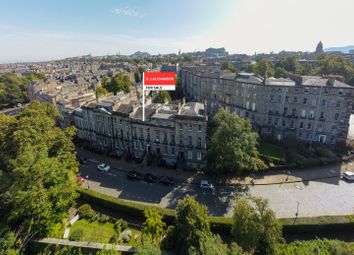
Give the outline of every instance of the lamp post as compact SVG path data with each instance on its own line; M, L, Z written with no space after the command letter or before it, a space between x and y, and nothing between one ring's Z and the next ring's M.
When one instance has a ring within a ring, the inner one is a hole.
M297 219L299 212L299 206L301 202L299 201L297 201L297 207L295 215Z
M89 189L90 188L89 183L89 179L88 181L89 177L87 174L86 178L87 182L87 188Z

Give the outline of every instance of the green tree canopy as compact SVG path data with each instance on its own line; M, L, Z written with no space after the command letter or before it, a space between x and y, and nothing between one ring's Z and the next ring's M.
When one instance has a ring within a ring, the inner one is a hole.
M263 77L270 77L274 76L274 67L273 63L267 60L261 60L256 64L255 69L255 73Z
M233 226L231 232L235 240L245 251L252 252L257 255L273 255L275 251L276 245L281 238L282 233L281 226L275 216L274 212L268 208L268 201L260 198L250 197L246 198L242 197L238 197L234 205Z
M116 95L118 92L123 91L124 93L128 93L130 90L131 85L132 87L132 83L128 75L125 74L121 72L119 72L113 76L111 80L107 84L105 87L108 91L113 93Z
M104 87L100 86L99 85L96 89L96 90L98 97L103 96L101 95L106 95L108 92Z
M161 255L161 251L159 247L157 245L147 242L143 242L141 245L137 246L136 250L134 254L137 255Z
M351 81L351 80L354 76L354 68L352 63L347 59L341 56L329 55L322 54L318 59L319 63L319 69L321 74L327 75L331 74L340 75L344 76L347 82Z
M243 119L234 113L230 113L221 107L214 118L216 126L211 138L211 145L208 150L206 155L207 165L207 171L213 173L218 173L227 172L239 174L243 171L247 170L256 171L262 170L266 167L263 161L259 157L259 153L257 149L258 141L258 134L252 130L250 121Z
M156 103L160 103L162 104L168 102L166 103L171 103L172 101L172 99L168 91L159 91L155 98L154 98L153 102Z
M201 205L196 202L194 198L190 196L187 196L178 202L177 215L177 220L176 225L174 231L176 231L176 238L178 253L181 254L195 254L190 252L191 250L198 251L201 249L202 240L204 240L212 235L210 230L210 226L207 217L207 208L205 205Z
M289 73L282 67L276 67L274 77L277 78L285 78L289 77Z
M162 236L165 232L166 223L162 220L163 216L159 213L157 209L149 208L144 210L144 214L146 219L144 223L143 224L143 228L142 232L144 236L144 238L148 240L149 242L157 244L160 243Z
M52 105L35 101L15 116L5 116L0 113L0 156L1 168L9 181L8 187L0 193L0 199L1 207L0 211L1 225L8 227L9 231L16 232L16 248L22 249L30 239L36 236L44 236L48 234L67 217L68 209L74 205L77 197L75 175L78 166L75 157L75 148L71 140L75 132L75 128L60 129L55 124L59 117L58 110Z
M277 64L277 66L282 68L286 70L288 72L292 73L296 73L299 71L300 65L297 56L286 56L288 57L283 57Z
M233 73L236 73L237 71L236 67L229 61L225 60L222 65L222 70L227 70Z
M29 81L41 79L45 79L45 75L41 73L32 73L27 76L20 77L14 73L7 73L0 76L0 108L5 107L9 107L15 105L19 103L25 103L29 102L27 87Z

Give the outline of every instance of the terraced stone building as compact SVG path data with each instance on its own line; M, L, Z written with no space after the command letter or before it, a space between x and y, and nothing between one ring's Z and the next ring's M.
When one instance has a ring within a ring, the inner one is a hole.
M279 140L294 138L299 140L333 145L344 144L347 138L350 114L353 112L354 88L335 77L303 76L295 76L289 79L264 78L248 73L233 74L229 73L223 73L210 66L185 66L181 68L181 84L185 95L189 100L198 101L207 101L206 111L211 119L220 107L236 113L240 116L251 120L255 129L262 134L269 134Z
M79 138L89 141L90 145L100 150L104 150L114 152L118 155L127 154L131 154L134 158L143 160L148 155L154 155L161 159L168 165L175 165L180 162L181 166L191 168L203 168L205 163L207 115L204 109L204 104L195 102L182 102L177 105L170 105L150 104L145 107L145 122L142 121L142 108L139 100L131 100L123 98L117 102L108 100L97 103L91 103L76 109L74 113L74 122L77 129L77 134Z

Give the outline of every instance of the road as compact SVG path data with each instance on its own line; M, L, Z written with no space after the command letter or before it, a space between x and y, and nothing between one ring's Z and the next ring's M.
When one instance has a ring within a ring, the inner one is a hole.
M214 193L201 191L196 184L181 183L171 187L167 187L158 183L151 184L140 181L131 181L126 178L127 170L120 167L113 167L109 172L105 173L97 171L97 163L90 162L80 166L81 176L88 179L83 186L112 196L144 203L149 203L168 208L176 208L178 200L187 195L195 196L197 201L208 206L210 215L221 216L232 216L232 206L236 194L244 195L246 193L268 199L270 208L274 210L278 218L283 218L294 217L297 210L300 217L328 215L345 215L354 213L354 183L348 183L341 180L337 177L323 179L316 181L267 185L243 186L216 186Z

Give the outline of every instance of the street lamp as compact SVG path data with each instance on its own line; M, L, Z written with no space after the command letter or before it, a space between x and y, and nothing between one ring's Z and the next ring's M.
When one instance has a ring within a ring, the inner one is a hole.
M89 176L87 174L86 178L87 182L87 188L89 189L90 188L88 178L89 180Z
M299 212L299 206L301 202L299 201L297 201L297 209L295 215L297 219Z

